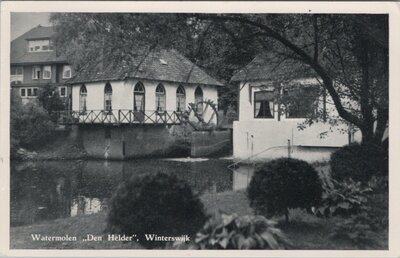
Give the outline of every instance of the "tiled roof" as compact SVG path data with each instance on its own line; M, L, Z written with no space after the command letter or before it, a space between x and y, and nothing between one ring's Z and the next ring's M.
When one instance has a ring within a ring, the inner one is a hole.
M271 81L287 81L302 78L315 77L313 70L305 64L299 61L289 58L282 57L270 52L266 52L258 55L247 65L242 69L233 75L230 81L258 81L262 80Z
M24 38L25 39L36 39L47 38L51 38L55 33L54 27L50 26L44 26L38 25L38 26L34 28L22 35Z
M104 65L102 69L98 68L94 68L80 72L77 72L74 77L68 81L70 84L98 81L115 80L122 80L128 78L134 78L152 80L176 82L193 84L197 84L223 86L223 84L213 78L200 68L175 50L158 50L141 57L137 57L133 64L125 65L119 63L115 65L110 64L106 66Z
M42 52L28 52L28 39L36 39L51 38L55 33L53 27L45 27L39 25L15 39L11 43L11 64L19 64L52 63L57 62L64 63L66 62L66 58L62 56L57 56L56 51Z

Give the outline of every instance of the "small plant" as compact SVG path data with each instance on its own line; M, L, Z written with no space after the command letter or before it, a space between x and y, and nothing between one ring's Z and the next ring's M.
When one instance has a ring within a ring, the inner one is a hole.
M352 178L356 181L360 181L364 183L368 182L372 176L379 176L386 175L388 166L384 151L379 146L369 143L360 144L358 143L352 143L341 148L332 154L330 161L332 171L331 176L337 180L342 181L348 178Z
M362 249L369 248L377 248L377 240L381 238L380 234L378 234L376 229L371 224L371 216L367 212L363 212L352 216L346 219L338 221L335 225L333 231L329 237L333 239L345 239L351 241L353 245L358 246L356 247Z
M322 202L320 207L312 209L313 213L318 216L325 216L325 217L338 215L342 215L347 216L361 211L361 208L368 202L367 195L373 191L371 187L362 186L361 182L356 182L351 179L349 179L342 182L331 180L331 184L325 183L324 182L323 187L324 191L322 195Z
M388 191L388 177L386 176L379 176L381 177L371 176L373 177L369 180L367 185L376 193L387 193Z
M359 189L355 192L361 192L360 195L363 196L361 204L357 206L357 213L351 214L345 218L340 218L336 220L333 227L333 231L330 236L332 238L349 240L354 245L361 249L380 248L387 248L388 226L388 204L387 181L383 178L378 178L372 177L367 186L360 186L360 182L354 187ZM351 188L351 183L346 187Z
M107 221L107 232L119 234L135 234L139 237L140 243L147 248L154 247L163 247L167 244L166 242L146 241L145 234L152 234L172 236L178 236L184 234L193 237L206 221L203 206L198 197L192 191L189 185L184 181L173 175L161 173L140 176L134 176L119 186L111 201L110 209Z
M262 216L239 216L235 214L230 215L226 214L222 214L218 212L214 216L209 219L199 233L197 233L195 242L191 248L198 249L283 249L291 245L285 236L279 229L275 227L277 223Z
M303 208L308 209L319 204L321 200L322 190L322 184L317 172L311 165L304 161L287 158L281 158L263 164L257 168L248 188L248 197L250 200L250 205L260 214L269 216L285 214L286 221L288 221L288 208Z

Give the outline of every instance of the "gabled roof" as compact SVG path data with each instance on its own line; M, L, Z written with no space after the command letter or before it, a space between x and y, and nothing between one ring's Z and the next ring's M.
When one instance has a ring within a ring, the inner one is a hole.
M129 78L134 78L138 79L176 82L181 83L221 86L224 85L209 75L203 70L175 50L164 50L155 50L144 56L139 56L134 60L133 64L125 65L121 63L104 65L102 68L98 67L75 73L75 76L67 83L75 84L88 82L114 80L121 80Z
M41 39L52 38L55 32L53 27L45 27L40 25L34 28L33 28L19 37L15 39L11 42L11 64L29 64L52 63L66 63L66 58L62 56L57 56L56 51L42 52L28 52L28 40L37 39Z
M286 81L303 78L316 77L315 73L313 71L309 66L300 61L289 58L283 56L279 56L271 52L265 52L256 56L250 63L233 75L231 81L235 82L240 81Z

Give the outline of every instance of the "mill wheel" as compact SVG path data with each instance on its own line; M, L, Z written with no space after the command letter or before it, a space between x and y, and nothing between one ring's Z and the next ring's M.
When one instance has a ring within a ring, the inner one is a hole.
M207 101L203 101L196 103L189 103L189 109L183 113L181 119L183 123L187 123L192 126L194 130L199 131L206 131L213 130L217 127L218 123L218 113L216 105L213 101L209 100L205 100ZM215 118L215 123L213 122Z

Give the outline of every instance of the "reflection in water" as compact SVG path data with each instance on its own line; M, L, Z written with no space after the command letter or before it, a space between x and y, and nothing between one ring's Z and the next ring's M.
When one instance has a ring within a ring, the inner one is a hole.
M233 185L232 189L236 191L237 190L242 190L246 189L249 184L252 177L254 173L254 166L248 165L250 166L244 165L240 165L240 166L236 168L233 172Z
M156 159L147 160L117 161L49 161L27 162L12 162L11 171L11 226L26 225L59 218L95 213L107 209L109 199L120 183L133 175L139 175L161 171L175 174L189 183L194 191L200 194L207 193L214 193L245 188L251 177L251 172L243 172L243 168L233 172L226 167L232 162L228 160L217 160L213 159L195 162L184 162Z
M73 217L79 215L96 213L104 209L106 206L105 202L97 198L89 198L82 196L78 196L77 198L72 201L71 213L70 216Z

